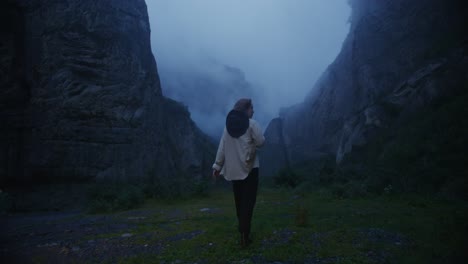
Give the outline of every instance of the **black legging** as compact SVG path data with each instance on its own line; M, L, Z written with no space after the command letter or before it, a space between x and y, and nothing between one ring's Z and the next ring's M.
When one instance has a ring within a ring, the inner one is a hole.
M254 207L256 202L256 198L258 186L258 168L253 168L246 179L242 180L232 180L234 196L236 206L236 210L239 226L239 232L249 234L250 232L251 221Z

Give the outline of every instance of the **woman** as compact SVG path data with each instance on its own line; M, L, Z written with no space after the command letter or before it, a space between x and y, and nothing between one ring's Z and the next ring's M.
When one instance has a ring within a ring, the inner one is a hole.
M226 121L226 126L219 144L215 162L213 165L213 177L218 177L221 173L227 181L232 181L234 195L240 235L240 244L243 248L252 242L249 237L253 210L255 205L258 186L258 182L259 162L256 153L257 148L262 146L265 140L261 129L259 125L255 120L251 119L254 113L253 106L251 99L241 99L236 102L234 107L227 116Z

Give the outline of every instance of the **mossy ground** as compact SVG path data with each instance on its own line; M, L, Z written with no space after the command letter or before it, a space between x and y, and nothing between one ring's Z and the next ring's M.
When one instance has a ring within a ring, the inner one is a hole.
M155 235L137 242L144 244L159 243L163 242L162 250L156 255L144 255L121 259L121 263L262 263L278 262L297 263L319 261L323 263L428 263L451 262L464 255L463 246L467 244L466 233L468 226L468 211L466 205L433 200L417 196L386 196L357 199L335 199L325 191L319 191L306 195L299 196L288 190L274 189L260 189L252 225L253 244L247 249L241 250L238 245L237 225L232 195L229 191L216 191L206 198L165 203L153 200L146 203L145 208L159 208L162 213L146 219L143 224L134 230L135 233L151 233ZM182 234L186 238L174 239L177 234Z
M150 199L137 209L97 214L92 214L85 212L52 212L3 215L0 219L2 228L1 259L24 263L278 263L456 263L466 259L465 247L468 243L468 205L462 202L438 200L418 195L402 195L392 194L361 198L338 198L326 189L317 189L299 194L295 190L276 188L260 188L252 224L253 243L246 249L240 249L238 242L237 223L232 192L227 186L211 191L207 197L164 200Z

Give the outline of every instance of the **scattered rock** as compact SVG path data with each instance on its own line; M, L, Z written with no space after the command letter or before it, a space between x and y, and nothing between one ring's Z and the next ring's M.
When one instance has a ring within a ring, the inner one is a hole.
M218 213L222 212L222 210L218 208L202 208L198 211L202 212L213 213Z
M142 220L146 219L146 217L140 216L138 217L129 217L126 219L131 220Z
M262 242L263 246L266 247L270 246L275 245L287 244L290 240L292 236L296 234L296 232L286 228L285 229L273 231L273 236L268 239L264 239Z
M51 247L58 246L58 243L54 242L52 243L48 243L36 246L40 248L45 247Z
M408 240L402 235L398 233L388 231L383 229L377 228L368 228L364 229L359 229L358 232L362 239L362 237L363 237L369 241L375 243L385 243L397 245L402 245L408 243Z
M126 234L122 234L121 237L128 238L128 237L132 237L134 235L130 233L124 233Z
M172 242L177 241L183 240L192 239L197 236L206 232L202 230L194 230L196 231L187 232L178 234L168 238L168 241Z

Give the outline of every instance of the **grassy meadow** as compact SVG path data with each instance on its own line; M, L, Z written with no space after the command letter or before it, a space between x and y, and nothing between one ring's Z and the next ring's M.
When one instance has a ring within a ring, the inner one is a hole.
M240 249L238 243L237 224L232 193L226 189L213 191L208 196L200 198L165 200L149 199L138 210L151 210L152 213L139 220L137 227L130 231L135 238L132 243L140 243L146 246L158 245L158 254L143 254L120 259L118 263L456 263L466 257L465 249L468 244L468 208L467 204L432 199L413 195L386 195L363 198L337 198L325 190L317 190L305 195L296 193L289 189L263 188L259 190L252 226L253 245L246 249ZM104 234L108 237L121 237L122 233ZM114 216L118 216L126 212L116 212Z

